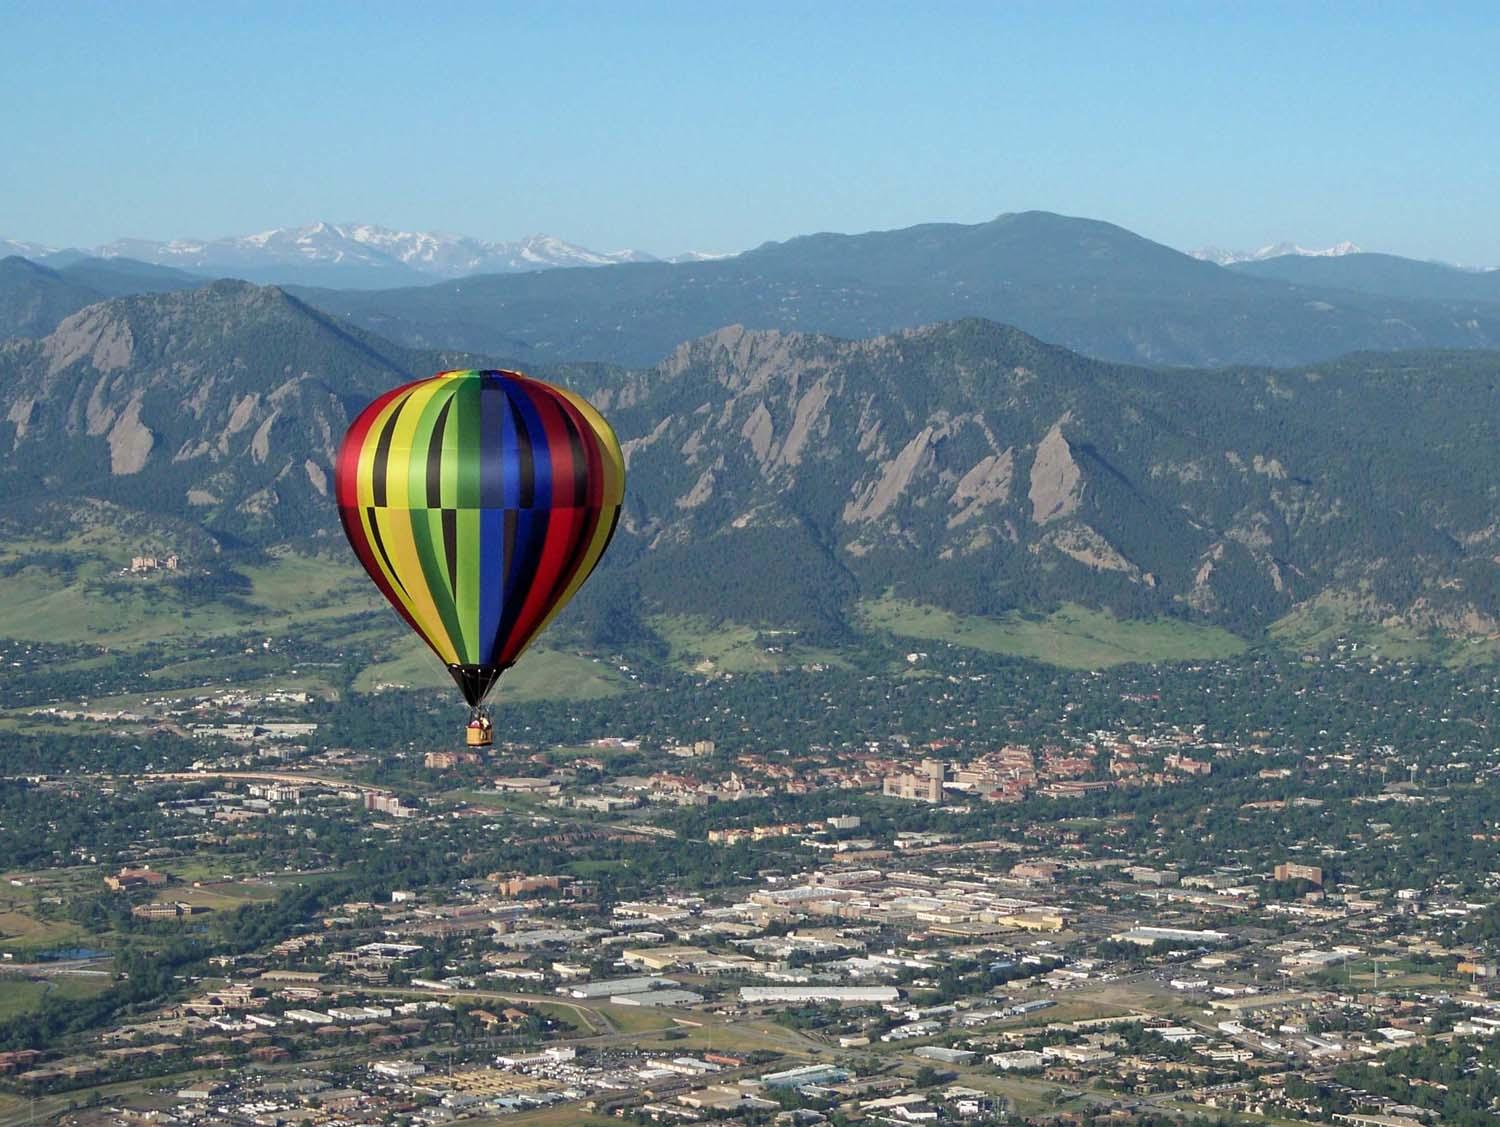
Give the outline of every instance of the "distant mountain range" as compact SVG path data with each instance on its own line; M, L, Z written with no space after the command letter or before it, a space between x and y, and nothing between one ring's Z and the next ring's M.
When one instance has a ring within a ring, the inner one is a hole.
M370 224L318 222L299 227L273 229L250 235L209 240L171 240L122 239L85 251L57 250L36 244L0 240L0 256L15 254L48 265L81 257L120 258L173 267L209 277L235 277L253 281L365 288L414 284L477 274L505 274L557 268L663 261L656 256L635 250L599 253L548 235L534 235L515 242L489 242L465 236L426 232L405 232ZM698 261L721 256L693 252L668 261Z
M1133 616L1176 615L1253 634L1293 610L1329 606L1366 619L1472 635L1500 633L1500 532L1492 452L1500 446L1500 352L1370 354L1284 369L1160 370L1090 360L1001 325L968 319L854 341L817 334L726 327L677 347L656 367L561 366L538 371L592 396L616 426L630 465L630 485L618 543L573 620L624 637L652 610L837 631L847 626L858 601L888 593L971 613L1045 609L1067 599ZM333 452L351 415L385 387L475 358L402 347L331 317L278 289L219 281L201 289L114 299L74 313L46 338L0 344L0 522L31 529L98 519L98 503L180 525L185 539L210 533L226 552L311 539L342 552L329 493ZM62 565L50 558L7 563L8 570Z
M55 268L18 256L0 258L0 338L42 336L52 331L66 316L87 306L117 296L195 288L206 283L204 279L175 269L122 259L54 256Z
M1305 363L1360 350L1500 347L1500 271L1480 272L1364 252L1274 255L1218 267L1104 222L1028 211L973 225L937 224L856 235L817 234L763 246L736 256L692 262L619 261L544 239L510 246L504 261L538 268L378 290L289 286L292 293L354 325L414 348L458 348L533 364L594 360L640 367L657 362L680 343L728 324L860 338L971 316L1014 325L1042 339L1103 359L1180 366ZM241 257L232 274L278 278L354 269L366 280L427 270L457 270L503 257L497 245L322 224L213 245L227 258ZM45 336L66 315L104 297L202 285L203 275L124 257L96 258L73 250L33 260L13 257L0 266L0 336ZM206 244L179 247L184 257L207 261ZM539 268L571 261L595 263L592 269Z
M1309 249L1291 242L1280 242L1266 245L1252 251L1234 251L1211 247L1205 247L1190 251L1192 257L1224 266L1245 262L1253 262L1288 256L1311 257L1338 257L1362 252L1353 242L1344 241L1324 249Z
M1229 269L1246 275L1285 282L1301 286L1344 290L1399 298L1451 302L1500 303L1500 270L1475 270L1375 253L1354 253L1338 257L1282 256L1233 264Z
M422 287L363 292L297 289L303 298L358 325L409 345L455 347L539 362L588 359L639 366L657 362L681 342L735 322L756 329L810 331L859 338L956 318L980 317L1016 326L1042 339L1104 359L1169 365L1294 364L1366 349L1500 347L1500 305L1479 292L1429 293L1416 275L1393 287L1351 269L1325 282L1260 275L1250 267L1278 268L1280 264L1359 264L1364 254L1327 258L1284 257L1227 268L1186 255L1107 222L1025 211L976 225L936 224L856 235L818 234L766 245L722 261L683 264L631 263L600 270L482 276ZM1500 278L1436 266L1464 282L1498 282Z

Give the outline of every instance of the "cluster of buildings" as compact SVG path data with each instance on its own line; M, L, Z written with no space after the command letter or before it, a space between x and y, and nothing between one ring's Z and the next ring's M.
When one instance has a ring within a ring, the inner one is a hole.
M131 558L127 569L129 574L137 574L161 570L176 572L179 567L179 557L174 553L169 553L165 556L145 555L138 555Z
M1107 758L1101 755L1101 745L1091 742L1070 751L1054 746L1043 749L1040 766L1030 748L1008 746L963 764L929 757L914 763L899 764L897 770L881 777L881 794L887 797L936 805L977 800L988 802L1018 802L1033 792L1049 798L1073 798L1122 786L1163 785L1212 774L1212 761L1176 752L1160 754L1160 768L1151 769L1149 759L1157 740L1105 744Z

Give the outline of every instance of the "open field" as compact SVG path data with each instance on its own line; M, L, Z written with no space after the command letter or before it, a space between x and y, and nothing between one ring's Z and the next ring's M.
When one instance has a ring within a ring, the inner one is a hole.
M1096 669L1132 662L1200 660L1231 656L1245 650L1245 641L1223 629L1167 619L1148 622L1115 619L1114 615L1069 604L1045 617L1013 614L997 619L958 615L940 609L889 598L861 603L859 616L866 626L916 640L946 642L987 652L1027 658L1067 668Z
M660 1031L674 1027L670 1010L658 1007L626 1006L606 1004L600 1004L592 1007L606 1017L620 1032L636 1034Z
M32 1099L0 1093L0 1127L18 1127L55 1122L55 1117L85 1101L90 1096L96 1096L101 1103L124 1102L156 1089L184 1086L196 1079L214 1074L201 1068L144 1079L133 1080L41 1096Z
M728 621L714 622L700 617L684 615L657 615L648 623L667 645L671 661L682 669L703 673L732 673L769 672L816 663L841 663L835 652L799 644L795 632L767 630Z
M86 998L104 992L114 984L107 975L82 977L64 976L42 980L20 978L0 977L0 1021L34 1010L41 1006L43 999L49 995L64 999Z
M466 1127L618 1127L620 1120L610 1117L583 1112L577 1105L565 1105L557 1107L494 1118L470 1118L463 1121Z
M204 885L200 887L188 887L174 888L159 899L165 902L180 902L211 910L234 910L247 904L267 901L276 898L277 890L266 885L251 885L230 882Z
M67 945L84 934L77 924L65 921L38 920L25 910L8 909L0 913L0 948L15 950L21 948L45 948L55 945Z
M1289 648L1306 652L1320 652L1343 640L1359 646L1353 655L1371 659L1440 661L1456 666L1500 662L1500 637L1478 637L1470 639L1445 638L1409 627L1361 621L1358 608L1347 602L1332 598L1321 598L1302 606L1271 625L1269 633L1274 641Z
M198 594L178 576L168 573L120 575L121 560L100 556L82 559L69 575L39 566L26 566L4 579L6 598L0 602L0 636L58 641L79 641L123 645L163 639L284 628L293 623L340 617L382 606L378 596L354 566L329 557L288 554L238 569L250 582L250 590L221 595Z
M790 1042L797 1035L786 1028L769 1024L752 1026L741 1022L728 1025L706 1023L698 1027L680 1027L685 1036L668 1042L645 1040L642 1044L659 1044L670 1047L675 1051L710 1051L747 1053L757 1050L768 1050L796 1056L804 1055L807 1050ZM796 1061L789 1061L785 1067L790 1067Z

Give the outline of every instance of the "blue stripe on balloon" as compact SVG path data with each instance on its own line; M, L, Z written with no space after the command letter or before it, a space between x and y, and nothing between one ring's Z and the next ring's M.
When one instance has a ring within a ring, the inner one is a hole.
M513 458L514 435L506 397L498 381L483 379L480 385L480 457L481 487L480 503L485 509L515 504L505 496L514 489L514 473L506 470Z
M550 510L541 508L516 510L517 529L512 565L506 578L502 618L496 637L502 643L508 641L535 579L550 521Z
M502 618L504 577L503 526L503 509L485 508L480 511L479 581L480 599L477 644L480 650L477 659L480 664L494 664L503 639L499 632Z
M531 501L531 506L550 507L552 503L552 462L547 433L539 412L525 388L518 384L510 383L507 388L511 401L526 428L533 465L533 487Z

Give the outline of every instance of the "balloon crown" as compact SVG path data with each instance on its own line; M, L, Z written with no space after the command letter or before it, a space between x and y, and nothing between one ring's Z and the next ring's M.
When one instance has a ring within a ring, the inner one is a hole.
M525 378L525 374L517 371L500 369L453 369L437 373L436 378L452 378L475 377L484 379Z

